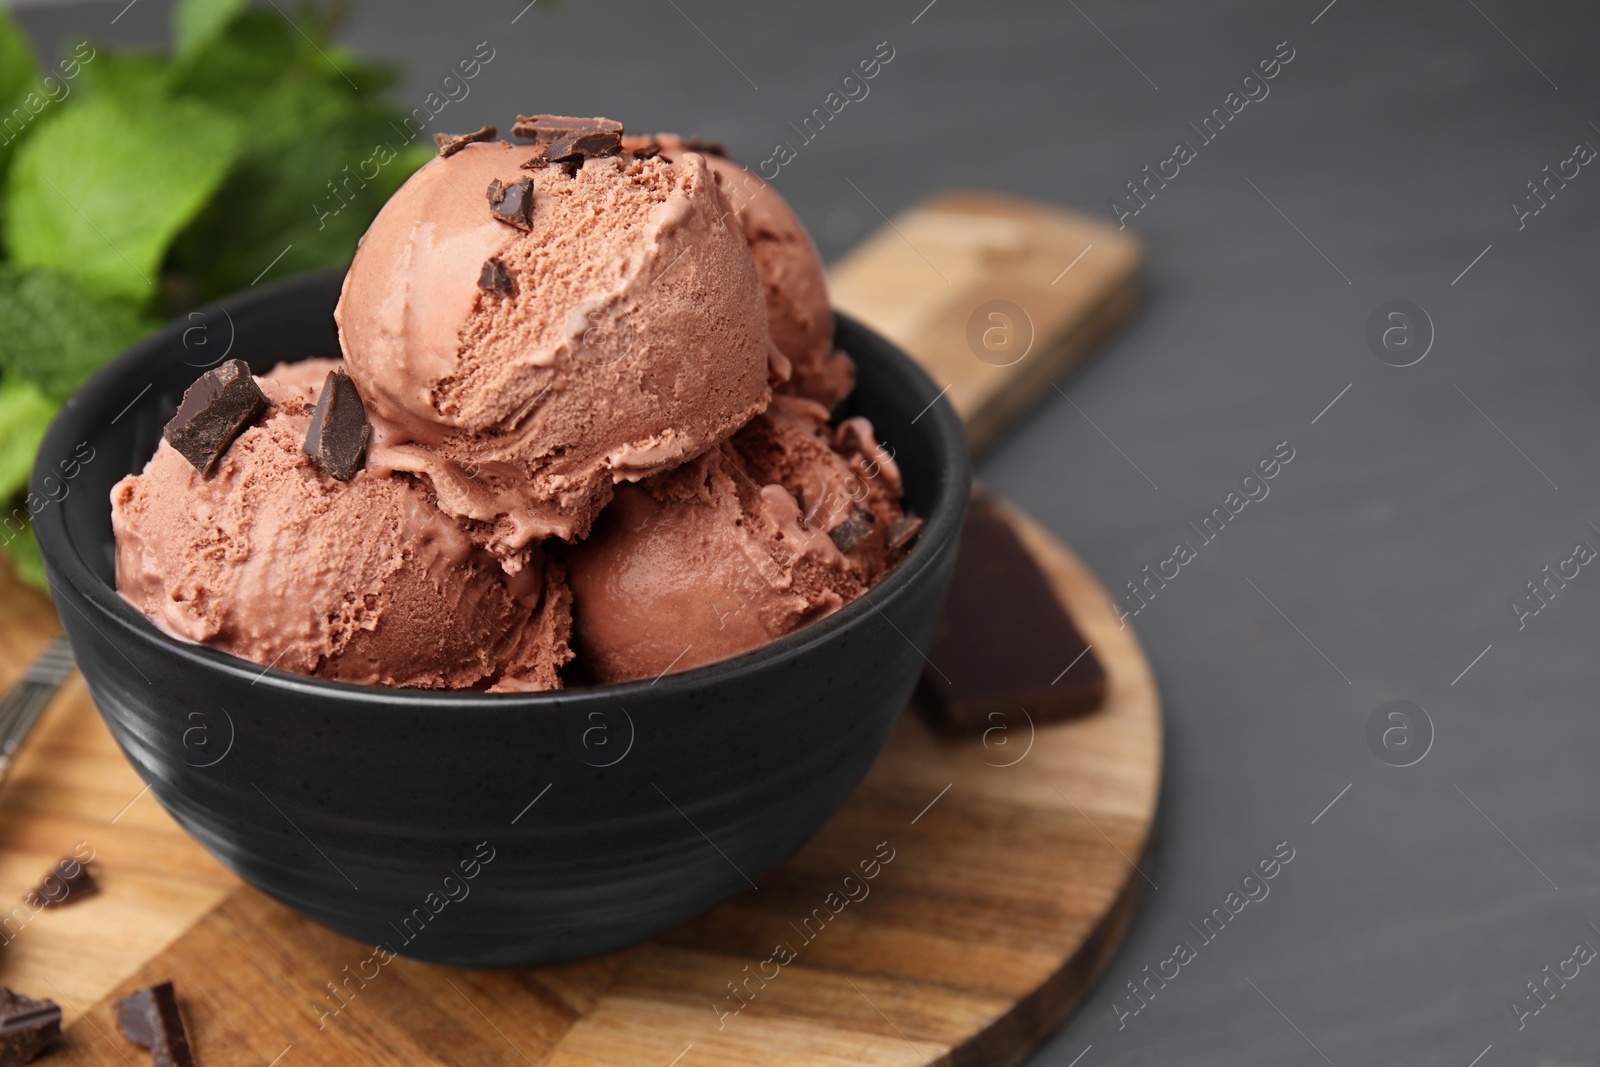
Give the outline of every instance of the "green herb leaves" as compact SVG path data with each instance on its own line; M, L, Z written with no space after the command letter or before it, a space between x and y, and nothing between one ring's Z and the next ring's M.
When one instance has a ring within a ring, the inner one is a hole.
M42 125L16 155L6 194L6 249L15 264L53 269L67 275L93 295L145 301L155 296L162 263L173 239L196 216L220 186L239 150L243 135L237 120L205 105L185 99L170 99L160 109L129 107L117 99L105 95L65 110Z

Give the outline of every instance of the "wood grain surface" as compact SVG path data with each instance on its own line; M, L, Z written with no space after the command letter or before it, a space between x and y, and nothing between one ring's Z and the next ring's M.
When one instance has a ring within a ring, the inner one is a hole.
M1104 221L1039 203L979 192L946 192L912 206L853 249L830 273L830 297L835 307L867 324L914 356L941 386L965 421L973 448L980 451L1050 391L1051 383L1066 373L1130 315L1137 301L1142 248L1130 231L1119 231Z

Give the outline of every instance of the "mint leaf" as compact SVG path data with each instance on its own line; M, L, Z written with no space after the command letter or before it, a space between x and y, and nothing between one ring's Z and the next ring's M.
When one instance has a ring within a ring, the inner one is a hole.
M51 272L0 264L0 368L7 388L18 378L34 385L47 397L63 401L84 379L155 326L129 303L85 294L65 276ZM0 417L0 433L4 426L4 417Z
M174 93L188 95L242 117L249 114L253 103L283 82L294 71L301 52L291 28L283 18L268 11L247 11L230 22L204 49L181 57L172 71Z
M209 45L226 27L231 20L247 7L248 0L180 0L172 14L177 57L181 59L192 55Z
M33 111L26 103L29 92L37 89L38 70L29 42L4 6L0 6L0 175L2 175L20 138L32 120ZM42 94L37 94L40 100L46 99Z
M216 192L238 152L242 139L241 123L218 110L190 100L174 98L158 108L133 106L101 95L62 111L41 124L17 154L6 187L5 245L16 262L65 272L90 294L146 301L155 296L157 277L171 241Z
M80 89L85 99L108 99L126 108L163 106L173 77L170 63L160 54L137 51L112 50L101 46L91 62L83 64L79 81Z
M14 533L10 527L0 528L0 549L8 556L17 575L23 582L44 591L48 591L48 581L37 542L30 524L19 533Z
M32 383L16 378L8 377L0 381L0 505L8 503L26 486L38 446L59 405L49 399Z

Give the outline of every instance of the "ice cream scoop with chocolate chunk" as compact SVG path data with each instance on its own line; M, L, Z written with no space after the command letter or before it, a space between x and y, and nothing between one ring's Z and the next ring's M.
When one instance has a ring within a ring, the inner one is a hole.
M242 431L204 476L169 443L163 442L142 473L121 479L112 494L119 591L157 624L178 637L211 645L263 665L347 682L438 688L555 688L569 653L570 599L561 568L537 552L515 576L474 543L462 525L435 507L429 488L414 477L357 470L345 481L323 470L305 445L325 380L341 371L332 360L292 363L254 381L269 403L257 422Z
M575 603L575 640L582 662L597 680L610 682L653 677L668 669L684 669L748 651L831 613L862 594L895 563L899 550L890 547L890 530L902 519L900 471L862 419L830 427L827 410L814 401L782 396L726 443L670 473L621 488L588 539L568 552Z
M760 282L751 251L703 157L640 159L630 154L585 155L617 137L604 120L569 120L542 133L534 120L519 120L517 131L542 138L532 145L474 141L426 164L388 202L369 229L349 271L337 315L349 372L370 406L376 431L371 463L421 476L447 513L487 525L491 551L509 557L541 538L582 539L617 483L659 474L704 452L767 406L770 343ZM588 129L607 136L588 140L568 136ZM563 152L566 164L546 160L551 149Z

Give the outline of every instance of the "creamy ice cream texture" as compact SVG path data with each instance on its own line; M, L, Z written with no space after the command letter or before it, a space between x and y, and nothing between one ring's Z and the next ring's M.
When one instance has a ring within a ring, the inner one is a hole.
M352 683L440 688L548 689L559 686L558 670L570 660L570 598L560 564L538 558L512 575L467 536L461 525L434 506L424 486L411 476L383 476L366 469L346 484L317 471L303 449L311 407L333 360L293 363L257 380L271 404L264 418L235 441L207 478L164 440L142 474L121 479L112 492L118 587L125 597L170 633L265 665Z
M576 644L590 674L603 683L653 677L669 669L684 669L746 652L828 614L860 595L889 568L888 530L901 515L899 470L860 418L830 428L826 407L800 397L779 397L729 441L688 464L637 485L622 487L590 537L569 552L576 605Z
M494 141L492 130L449 144L387 203L365 236L347 277L336 316L346 365L374 431L363 469L341 482L311 463L303 447L314 401L335 361L288 363L257 379L270 405L204 475L165 441L144 470L113 489L118 582L122 594L167 632L282 669L364 684L445 688L558 689L565 675L605 682L652 677L745 652L836 610L864 592L899 560L890 533L902 516L900 473L864 419L830 417L855 379L849 359L835 349L821 266L802 226L776 192L719 152L670 135L592 141L602 154L546 162L549 136L532 145Z
M524 169L541 147L493 142L474 144L424 165L381 210L356 252L336 315L349 371L367 399L377 428L374 462L425 476L447 512L493 526L490 549L510 557L541 537L581 538L609 498L613 484L662 472L702 452L766 406L770 342L759 281L749 249L701 154L639 159L627 154L587 160L574 174L558 164ZM531 180L531 228L524 232L490 213L484 192L494 180L506 185ZM479 285L488 260L501 263L509 292Z
M771 339L789 366L775 368L776 389L813 399L832 407L854 387L854 369L847 356L834 347L834 324L821 261L801 221L777 192L747 168L728 157L720 147L665 133L624 138L624 144L636 150L654 145L665 158L679 159L690 153L700 153L732 209L749 246L762 287Z

